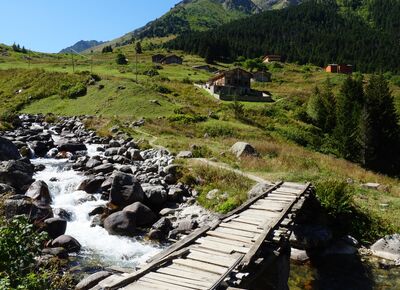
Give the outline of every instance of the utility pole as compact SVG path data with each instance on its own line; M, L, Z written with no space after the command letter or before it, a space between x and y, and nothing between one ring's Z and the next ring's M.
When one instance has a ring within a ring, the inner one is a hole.
M72 60L73 73L75 73L75 68L74 57L74 53L71 54Z

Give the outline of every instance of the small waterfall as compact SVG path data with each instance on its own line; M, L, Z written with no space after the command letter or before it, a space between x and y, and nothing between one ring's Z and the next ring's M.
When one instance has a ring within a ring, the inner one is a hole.
M81 173L74 171L66 159L37 158L32 160L33 165L41 164L45 165L45 170L36 173L34 177L37 180L42 180L48 184L52 197L53 201L52 205L53 209L62 209L71 213L72 220L68 222L66 234L74 237L82 244L82 252L79 254L84 260L99 263L104 266L116 265L126 267L133 267L145 261L146 259L160 251L160 248L147 244L139 238L131 238L109 235L105 229L99 226L91 227L91 219L88 214L94 209L99 206L105 205L107 201L101 200L100 195L90 195L85 192L76 190L79 184L84 178ZM88 155L92 156L96 154L96 145L87 145L88 149Z

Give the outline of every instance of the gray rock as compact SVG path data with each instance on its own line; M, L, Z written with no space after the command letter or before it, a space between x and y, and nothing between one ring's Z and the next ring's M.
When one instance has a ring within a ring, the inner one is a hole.
M184 192L181 188L175 187L173 187L169 189L168 194L168 200L174 202L182 202L183 196L184 196Z
M171 221L167 218L163 217L154 224L153 225L151 230L149 234L149 238L152 240L163 240L167 238L170 230L172 229L172 225Z
M149 226L153 224L157 218L156 214L148 207L140 202L136 202L124 208L123 211L130 212L134 213L136 216L136 226L140 227L144 227Z
M10 141L9 140L2 137L0 137L0 161L18 160L19 158L20 160L21 156L19 152L17 147Z
M176 209L170 208L165 208L163 209L159 212L160 217L161 216L173 215L176 211Z
M135 234L136 230L136 216L133 212L125 211L121 211L114 213L107 217L104 221L104 227L107 231L109 234L114 235L133 236Z
M290 259L294 260L295 261L301 262L303 263L309 260L310 258L305 250L295 249L297 248L291 248L291 254Z
M22 195L15 195L10 198L4 201L4 206L5 218L10 219L17 215L26 215L32 222L40 220L41 221L53 217L53 213L50 206L43 206L33 203L32 199L26 196Z
M62 235L52 241L51 246L54 247L61 247L66 249L68 253L80 252L81 246L79 242L74 238L68 235Z
M244 142L237 142L231 147L230 151L234 154L239 158L243 156L257 156L258 154L254 147L248 143Z
M101 161L98 160L93 158L91 158L87 161L86 166L86 168L90 169L98 166L102 164Z
M58 144L57 149L61 152L69 152L74 153L78 151L86 151L87 149L87 147L82 143L75 142L67 140L62 139Z
M48 236L52 239L55 239L62 235L64 235L67 227L67 221L63 219L59 218L49 218L44 221L45 225L45 231L50 235Z
M105 178L103 177L91 177L84 179L78 187L78 190L82 190L88 193L93 194L99 192L101 186L105 180Z
M124 207L138 201L142 202L144 199L144 193L142 187L135 177L131 175L119 172L119 173L115 174L112 184L110 194L110 202L115 205L119 206Z
M371 246L371 250L373 254L373 255L386 259L400 262L400 234L394 234L385 237L379 240Z
M271 184L265 183L257 183L247 194L249 199L253 198L268 191L269 188L271 188Z
M177 154L177 158L184 159L194 158L193 157L193 153L190 151L181 151Z
M11 186L15 188L16 192L20 194L24 194L29 187L34 181L32 177L34 172L34 167L32 164L25 162L21 160L12 160L10 161L6 161L0 162L0 182Z
M130 157L132 161L142 161L144 160L140 153L140 150L136 149L131 149L127 152L129 152Z
M219 189L214 189L210 191L209 191L206 196L206 197L208 200L212 200L216 198L218 195L220 191Z
M96 273L95 273L85 278L80 282L76 285L75 290L88 290L92 288L98 284L98 283L111 275L111 273L106 271L101 271Z
M54 214L63 219L67 221L72 221L73 216L74 217L73 213L70 212L64 209L60 208L56 208L55 210L54 208Z
M354 255L358 253L358 252L357 248L351 245L350 245L343 240L338 240L329 246L323 253L323 255Z
M46 248L42 250L42 253L46 255L49 255L57 257L61 259L67 259L68 257L68 252L62 247L58 247L54 248Z
M49 205L52 201L52 200L48 186L44 181L43 181L38 180L31 184L25 195L29 197L36 202L40 204L47 205Z
M167 200L167 193L164 187L160 185L143 184L142 186L146 199L146 203L150 204L152 206L159 207L163 205Z
M114 166L112 164L108 163L104 164L94 167L93 170L95 173L110 173L114 170Z

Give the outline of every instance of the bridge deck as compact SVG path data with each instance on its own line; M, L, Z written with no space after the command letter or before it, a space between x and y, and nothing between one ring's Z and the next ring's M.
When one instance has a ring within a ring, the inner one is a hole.
M214 224L197 230L185 238L151 259L143 268L133 273L115 274L100 282L93 290L106 289L162 289L166 290L215 289L234 271L240 271L250 265L255 259L261 247L265 241L277 241L284 235L289 235L293 215L301 206L310 191L310 184L302 184L285 182L277 184L264 193L254 198L239 208L222 218Z

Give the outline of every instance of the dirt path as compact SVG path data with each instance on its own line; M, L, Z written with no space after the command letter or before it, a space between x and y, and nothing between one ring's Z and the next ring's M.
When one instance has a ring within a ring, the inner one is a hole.
M233 172L236 174L243 176L258 183L274 184L272 182L264 179L260 177L250 173L242 171L242 170L232 168L232 167L227 164L219 162L212 161L208 159L204 158L191 158L193 159L188 159L190 164L191 163L201 163L217 168L222 169ZM165 147L155 144L155 143L158 139L158 137L143 131L139 129L135 129L135 131L139 133L147 136L151 138L149 141L149 145L153 147L153 148L162 149L166 149Z

